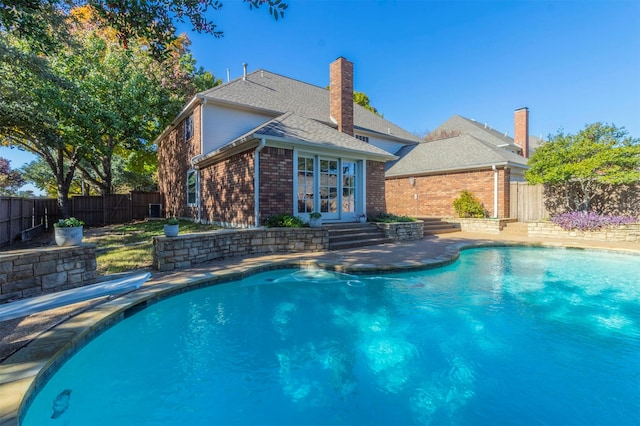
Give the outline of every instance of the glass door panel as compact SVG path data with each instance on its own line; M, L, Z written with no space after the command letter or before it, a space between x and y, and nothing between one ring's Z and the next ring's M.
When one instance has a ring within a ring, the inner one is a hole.
M330 219L337 219L340 217L339 182L339 160L335 159L329 159L319 158L319 188L320 208L323 218Z
M314 203L315 187L314 183L315 179L314 172L314 158L299 156L298 158L297 171L297 212L301 214L308 214L314 212Z

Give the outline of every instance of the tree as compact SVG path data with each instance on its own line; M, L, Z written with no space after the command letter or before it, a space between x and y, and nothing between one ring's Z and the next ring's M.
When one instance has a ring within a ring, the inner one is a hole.
M354 91L353 97L355 102L360 105L364 107L366 109L380 116L384 116L378 112L376 108L370 105L370 100L368 96L364 92L360 92Z
M10 166L10 161L0 156L0 195L16 195L20 187L26 183L21 173L17 170L12 170Z
M566 209L573 211L589 211L591 201L597 194L602 185L613 184L617 185L638 183L640 179L640 139L630 137L625 129L601 123L594 123L587 126L575 135L565 134L561 131L539 147L531 157L528 164L531 168L524 174L529 184L545 184L562 187L565 198Z
M6 0L0 7L0 30L13 33L17 36L37 43L39 51L45 51L61 39L69 22L64 20L64 12L81 6L91 6L96 12L93 23L101 27L113 28L122 46L127 48L131 40L140 39L146 40L153 55L158 59L162 58L167 47L177 38L175 24L189 21L196 32L209 34L220 38L223 34L207 16L210 10L219 10L223 5L219 0L153 0L141 1L119 0ZM274 19L283 18L288 5L281 0L243 0L252 9L267 6L270 14Z

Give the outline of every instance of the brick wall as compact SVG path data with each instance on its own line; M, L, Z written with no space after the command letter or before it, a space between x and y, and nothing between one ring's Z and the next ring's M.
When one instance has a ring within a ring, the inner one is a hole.
M384 167L385 163L381 162L367 160L366 165L366 210L368 216L374 216L380 213L387 212L388 203L385 203L385 188L386 184L384 174Z
M283 213L292 213L294 206L293 181L293 151L282 148L265 147L260 153L260 224L262 225L268 216Z
M184 141L184 130L185 120L181 121L158 142L158 187L163 199L163 207L167 216L196 217L195 208L187 207L186 198L186 174L190 167L191 158L200 154L200 108L196 107L193 111L193 137L188 141Z
M494 190L494 173L492 169L479 171L474 171L415 177L412 186L410 178L387 178L386 183L386 206L389 213L419 217L453 217L455 213L453 207L453 201L459 196L461 191L465 189L471 192L480 199L490 216L493 216ZM499 169L498 200L498 217L509 217L510 170Z
M188 268L194 265L218 259L255 254L259 254L283 252L314 252L327 250L329 242L328 230L320 228L255 228L236 230L221 230L202 233L181 235L171 238L161 236L153 238L153 268L160 271Z
M254 226L254 149L236 154L205 168L201 172L201 218L206 221L232 226Z
M62 247L54 247L43 249L17 251L10 254L0 255L0 303L36 296L47 293L83 286L99 277L96 271L96 247L93 243L78 246Z

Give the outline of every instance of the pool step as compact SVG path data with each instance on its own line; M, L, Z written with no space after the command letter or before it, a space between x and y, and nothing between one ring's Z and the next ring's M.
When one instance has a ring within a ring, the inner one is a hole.
M383 244L392 242L375 224L369 223L350 223L328 224L324 223L324 227L329 230L329 250L337 250Z
M424 235L432 235L444 233L460 232L459 224L453 223L444 222L441 218L437 217L419 217L416 219L424 221Z

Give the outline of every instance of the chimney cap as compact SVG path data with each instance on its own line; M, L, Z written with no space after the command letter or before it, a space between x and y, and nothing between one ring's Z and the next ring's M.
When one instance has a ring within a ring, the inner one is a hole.
M516 108L515 111L524 110L528 110L528 107L519 107L521 108Z

